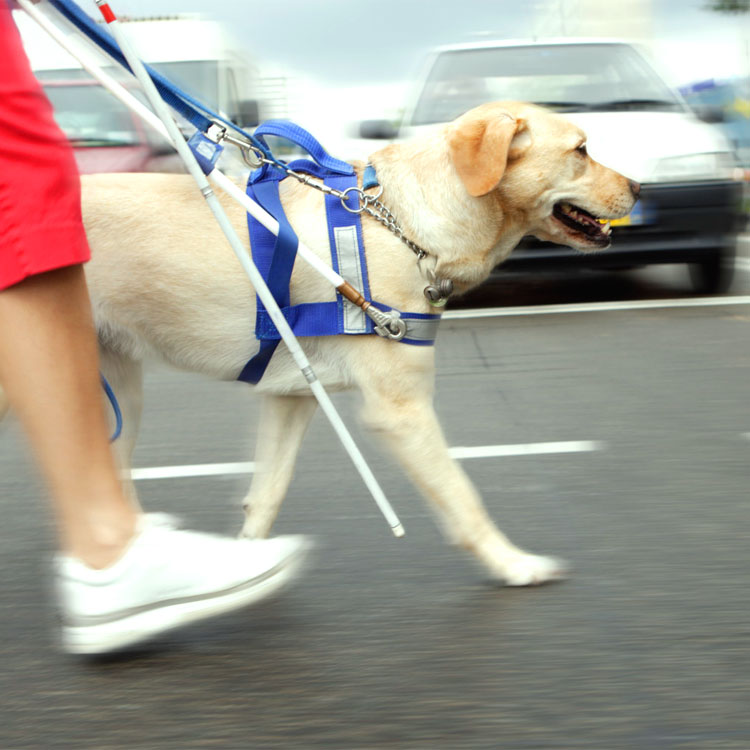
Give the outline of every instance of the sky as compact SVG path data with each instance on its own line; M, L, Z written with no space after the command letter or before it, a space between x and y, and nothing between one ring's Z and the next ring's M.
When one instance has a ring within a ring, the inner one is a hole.
M412 78L429 50L437 45L493 38L513 38L570 33L617 35L638 29L638 15L651 17L640 25L651 29L658 41L657 57L680 84L698 78L725 77L741 66L750 73L750 14L730 16L704 10L707 0L461 0L449 3L445 0L379 0L375 2L332 0L211 0L132 0L112 0L118 14L143 15L182 12L208 12L218 20L226 21L236 36L257 60L335 87L400 83Z
M370 118L395 118L408 101L412 84L430 50L442 44L488 40L572 35L635 38L650 42L652 55L671 84L680 85L712 78L726 78L737 74L750 75L750 14L729 16L704 9L709 0L453 0L380 0L371 3L358 0L179 0L111 0L110 5L118 16L149 17L182 13L198 14L223 23L264 75L285 75L289 77L289 116L315 133L337 132L336 138L347 138L353 123ZM82 7L98 18L93 0L77 0Z

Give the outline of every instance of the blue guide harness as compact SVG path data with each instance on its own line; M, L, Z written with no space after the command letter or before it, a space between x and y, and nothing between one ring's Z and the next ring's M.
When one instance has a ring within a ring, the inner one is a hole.
M296 336L362 335L375 333L375 324L362 310L337 293L335 301L291 304L289 286L298 246L298 238L287 220L279 196L279 183L288 176L285 171L265 164L250 174L246 193L279 222L279 235L275 236L248 214L248 223L253 259L293 331ZM334 270L357 288L369 303L385 312L392 311L391 307L372 300L362 237L358 193L352 190L345 199L331 194L325 195L325 207L332 264ZM264 136L283 137L304 149L312 158L296 160L287 165L289 169L321 179L325 185L341 192L357 187L357 176L352 165L331 157L307 131L288 121L272 120L264 123L256 129L254 136L266 145ZM255 333L261 348L247 363L237 379L254 385L260 381L281 338L266 309L258 297ZM406 333L399 343L421 346L434 345L440 315L397 311L406 326ZM371 166L366 169L362 190L378 185L374 170Z

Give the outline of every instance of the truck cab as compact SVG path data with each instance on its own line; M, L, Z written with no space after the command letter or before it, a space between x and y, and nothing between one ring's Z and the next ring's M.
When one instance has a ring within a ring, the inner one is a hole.
M57 122L70 141L81 173L136 171L183 171L182 163L168 143L149 128L123 104L116 99L83 69L77 61L60 48L22 12L15 12L14 17L19 28L33 70L53 105ZM123 19L130 37L144 60L186 92L239 125L255 126L259 118L257 96L257 72L220 24L193 17L179 16L165 18ZM97 51L91 50L101 65L139 98L144 98L133 78Z

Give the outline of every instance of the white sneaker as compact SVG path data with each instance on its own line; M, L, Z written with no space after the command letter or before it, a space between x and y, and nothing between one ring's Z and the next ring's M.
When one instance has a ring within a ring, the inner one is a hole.
M96 654L121 649L173 628L249 605L275 592L294 577L311 545L307 537L299 536L283 536L265 540L234 539L175 529L164 522L164 518L143 516L142 527L122 557L114 565L102 570L93 569L70 557L59 556L56 560L57 586L63 618L62 636L65 651L79 654Z

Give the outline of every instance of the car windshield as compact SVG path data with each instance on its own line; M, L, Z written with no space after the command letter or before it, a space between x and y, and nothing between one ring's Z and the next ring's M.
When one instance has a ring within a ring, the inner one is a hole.
M435 61L412 118L412 125L422 125L452 120L479 104L490 101L509 100L529 101L561 111L613 111L627 109L649 109L680 110L683 106L679 100L636 51L627 44L573 44L493 47L459 50L441 53Z
M56 121L69 140L75 145L86 146L124 146L137 145L142 139L136 129L133 117L125 106L101 86L79 75L80 82L57 75L44 76L37 74L42 80L45 92L53 105Z
M47 95L53 105L57 123L71 142L79 146L123 146L136 145L143 142L144 134L138 131L135 119L128 108L100 85L84 70L76 69L35 71L35 75L40 79ZM210 106L216 106L217 94L218 61L209 60L156 63L151 66L192 95L199 98ZM137 88L129 91L143 102L144 98ZM121 73L113 70L117 79L124 80ZM153 136L147 131L145 137L153 141Z

